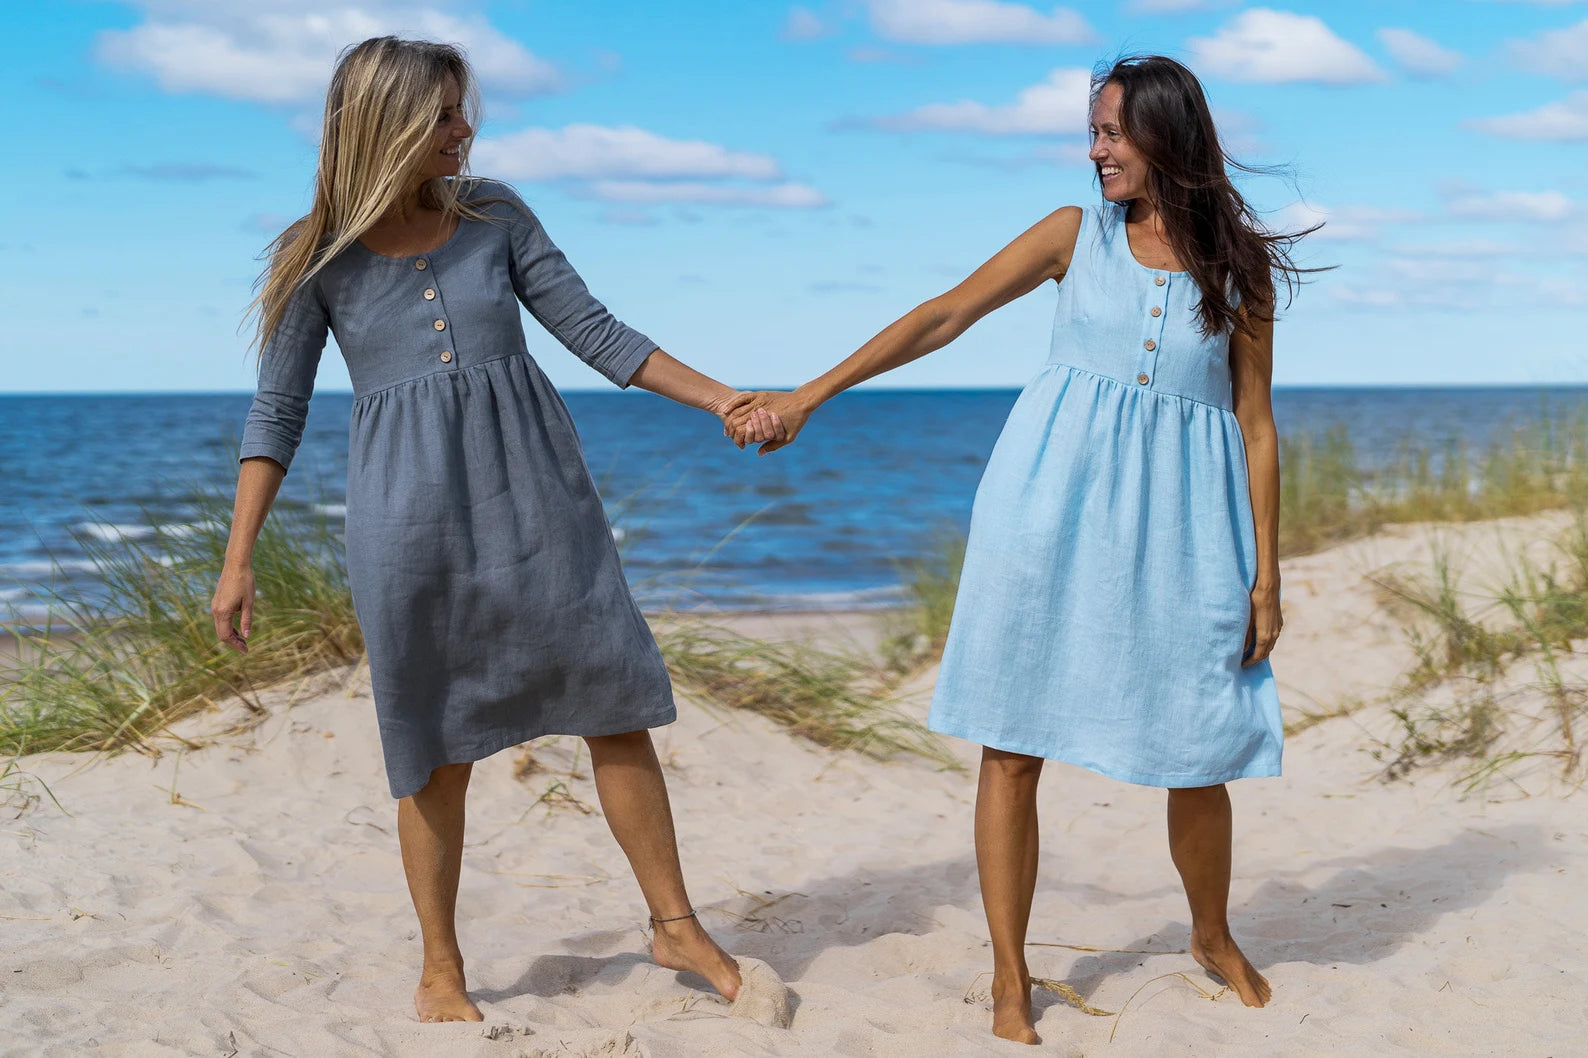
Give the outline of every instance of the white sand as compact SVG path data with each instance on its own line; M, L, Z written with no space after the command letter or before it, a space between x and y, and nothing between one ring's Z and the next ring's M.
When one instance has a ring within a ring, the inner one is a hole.
M1237 858L1232 908L1237 936L1276 989L1268 1009L1246 1009L1201 973L1186 953L1187 910L1164 845L1163 794L1052 764L1042 789L1043 863L1032 927L1031 967L1120 1018L1088 1016L1055 995L1038 993L1040 1052L997 1041L988 1033L987 949L970 840L974 776L907 759L885 764L811 747L754 715L722 720L689 703L660 738L693 894L705 922L732 952L767 961L794 989L793 1027L783 1031L736 1018L696 980L654 967L644 953L644 906L600 815L533 802L558 780L586 807L596 804L588 774L566 780L577 741L542 742L534 754L547 768L515 780L513 752L477 766L459 910L471 988L487 1019L481 1024L419 1025L410 1006L420 949L404 883L367 688L356 671L217 746L156 761L132 753L84 767L82 758L32 757L23 766L49 781L70 816L47 802L0 826L0 1053L36 1055L599 1055L603 1056L1089 1054L1132 1055L1563 1055L1588 1053L1588 831L1583 801L1551 785L1547 765L1463 800L1447 769L1383 785L1363 744L1388 728L1372 705L1290 739L1284 778L1236 782ZM1287 707L1321 709L1381 691L1410 658L1363 574L1426 554L1426 531L1414 526L1284 564L1287 628L1274 661ZM865 621L746 621L757 630L847 636ZM1477 564L1495 527L1535 532L1549 517L1451 531ZM242 715L237 707L193 726L209 731ZM1080 951L1048 943L1155 952Z

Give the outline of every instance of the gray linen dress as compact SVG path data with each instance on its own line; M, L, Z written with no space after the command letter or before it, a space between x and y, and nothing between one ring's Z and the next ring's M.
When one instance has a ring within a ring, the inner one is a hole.
M481 205L492 221L460 220L454 236L429 254L400 258L381 256L355 242L292 294L284 318L262 352L258 389L244 427L240 458L267 456L287 468L298 446L327 330L335 334L355 388L347 479L346 560L355 609L367 646L375 703L391 796L401 799L423 789L434 767L477 760L513 745L547 734L599 736L665 725L676 717L668 674L656 644L629 590L603 509L566 406L527 350L519 302L567 348L622 388L657 344L619 321L599 302L507 184L475 179L464 193L469 200L506 199Z

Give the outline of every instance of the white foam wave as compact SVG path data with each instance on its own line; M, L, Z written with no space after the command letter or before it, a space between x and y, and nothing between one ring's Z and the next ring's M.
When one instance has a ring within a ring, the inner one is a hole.
M139 540L153 537L156 531L152 525L124 525L112 523L86 522L76 524L73 528L84 536L100 541L109 542L124 540Z
M60 559L53 563L48 560L27 560L9 564L0 565L0 577L10 576L20 579L29 579L49 575L58 569L64 573L93 571L96 567L95 563L87 559Z

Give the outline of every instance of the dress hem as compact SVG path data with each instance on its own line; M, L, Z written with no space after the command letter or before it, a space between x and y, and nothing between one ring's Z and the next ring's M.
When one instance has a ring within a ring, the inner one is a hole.
M529 735L516 735L483 743L484 748L470 749L457 755L462 759L451 759L432 765L418 784L399 792L399 786L388 777L389 790L393 799L401 799L419 792L428 784L431 773L437 768L454 764L475 763L512 747L544 737L560 736L573 737L602 737L644 730L648 731L674 723L677 718L676 703L670 708L647 719L627 720L608 729L572 731L548 728Z
M1246 778L1281 777L1280 761L1261 760L1248 763L1236 769L1209 776L1173 776L1121 769L1094 761L1011 740L987 737L973 733L970 728L956 728L949 725L938 725L928 722L929 729L936 733L959 738L991 748L1071 764L1110 778L1138 785L1165 788L1192 788L1217 785L1236 779Z

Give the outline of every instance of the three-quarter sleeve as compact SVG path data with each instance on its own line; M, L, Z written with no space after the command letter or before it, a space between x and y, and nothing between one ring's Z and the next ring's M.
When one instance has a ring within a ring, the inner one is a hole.
M529 214L518 197L507 185L495 184L490 193L509 199L512 204L502 212L509 214L512 283L517 297L543 327L577 356L620 387L627 388L630 378L658 345L650 338L620 321L590 293L581 277L546 233L538 219Z
M316 276L291 294L280 322L262 350L256 394L246 419L238 459L266 456L288 469L302 437L318 366L327 339L330 317Z

